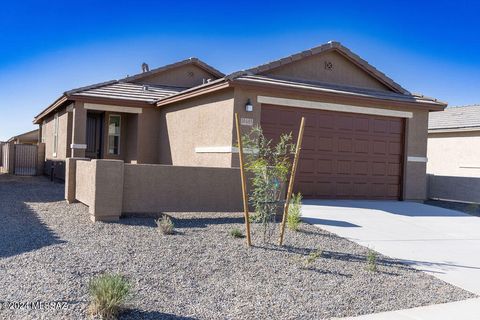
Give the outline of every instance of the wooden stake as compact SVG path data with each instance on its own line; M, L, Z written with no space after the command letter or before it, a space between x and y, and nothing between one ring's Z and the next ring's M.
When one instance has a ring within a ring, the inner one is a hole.
M291 172L291 175L288 188L286 201L284 206L284 210L282 220L279 241L279 245L282 246L283 242L284 235L286 222L288 215L288 211L291 197L293 190L294 180L299 158L303 137L305 121L305 117L302 117L300 127L296 148L294 160Z
M248 203L248 197L246 187L246 181L244 169L243 150L241 135L239 122L238 113L235 113L235 117L237 136L239 152L240 170L241 174L242 190L243 195L244 215L246 231L246 235L247 245L251 247L250 226L249 218Z

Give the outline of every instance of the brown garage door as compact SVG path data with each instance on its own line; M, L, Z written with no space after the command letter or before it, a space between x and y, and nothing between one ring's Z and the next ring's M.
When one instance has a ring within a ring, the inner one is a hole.
M295 192L301 191L305 198L334 199L400 199L401 195L404 125L403 119L388 117L337 112L267 105L262 105L261 118L261 125L266 136L271 139L275 139L282 133L294 132L295 142L301 116L306 117L306 124L300 160L295 183Z

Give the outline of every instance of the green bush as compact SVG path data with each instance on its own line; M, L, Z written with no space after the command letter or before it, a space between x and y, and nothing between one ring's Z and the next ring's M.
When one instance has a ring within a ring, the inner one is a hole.
M157 226L163 234L168 235L174 234L174 224L170 217L166 215L163 215L162 217L156 220L155 221L157 225Z
M300 216L301 218L301 209L302 197L301 193L297 193L296 196L294 193L292 196L291 202L289 207L287 219L287 226L290 230L297 231L298 231L301 221Z
M123 276L116 274L103 274L92 279L89 284L90 299L91 299L89 310L92 315L100 317L105 320L116 319L128 297L129 296L131 287L129 282Z
M237 228L234 228L230 230L230 235L235 238L243 238L244 236L241 230Z
M367 256L367 270L372 272L376 272L378 270L377 265L377 253L374 251L370 249L368 249Z

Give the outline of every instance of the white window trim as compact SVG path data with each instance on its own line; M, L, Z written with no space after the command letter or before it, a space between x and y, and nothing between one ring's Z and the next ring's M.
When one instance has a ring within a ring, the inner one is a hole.
M53 140L53 157L57 158L58 146L58 128L59 126L58 113L55 113L54 118L54 130L53 135L54 133Z
M108 139L108 154L111 155L120 155L121 149L121 137L122 123L122 119L121 115L117 114L110 114L108 120L107 135ZM110 150L110 141L109 137L110 137L109 129L110 123L110 119L113 117L118 117L119 119L119 127L118 140L118 144L117 153L111 153Z

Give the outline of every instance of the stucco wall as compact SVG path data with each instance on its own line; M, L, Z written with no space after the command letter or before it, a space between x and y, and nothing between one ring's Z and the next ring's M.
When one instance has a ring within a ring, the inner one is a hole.
M65 186L65 199L70 202L77 200L83 203L89 207L89 212L93 221L109 221L118 219L122 213L155 214L164 211L186 212L197 211L241 211L243 205L239 169L231 168L189 167L162 165L136 164L125 164L121 161L115 160L82 160L70 157L67 161L67 178Z
M428 110L412 107L398 107L388 103L382 102L367 102L357 99L338 97L321 97L308 94L300 94L283 90L250 88L248 87L236 87L234 95L235 99L234 106L234 112L238 112L240 117L252 118L254 125L260 124L261 108L261 104L256 101L259 95L293 99L316 101L386 109L393 110L408 111L413 113L413 118L406 120L405 137L404 181L403 188L403 197L407 200L422 200L426 198L427 177L426 174L426 162L421 162L407 161L408 156L422 158L426 157L427 147ZM245 104L249 98L254 107L254 112L245 112ZM238 154L233 154L231 166L238 167ZM247 132L252 128L248 126L241 126L242 134ZM236 133L232 133L232 145L236 143ZM232 116L232 125L234 120Z
M159 160L161 164L168 164L190 166L231 167L231 153L225 152L202 153L196 152L195 148L204 147L232 147L233 119L233 89L227 89L219 92L210 94L194 99L187 100L161 109L161 120L158 125L160 137Z
M480 131L472 132L442 133L430 133L428 136L428 149L427 158L428 156L427 173L432 174L446 176L471 177L480 177Z
M53 114L45 119L45 122L42 126L42 140L44 140L45 146L45 155L46 159L57 160L65 160L67 156L70 156L70 148L69 137L71 140L71 114L67 112L65 108L64 108L58 112L58 138L57 153L55 157L53 153L54 139L54 126L55 122Z
M139 165L125 164L124 171L124 184L123 213L152 213L164 211L242 211L242 196L239 169L223 168L191 167L155 165Z
M93 208L95 199L95 163L90 161L77 161L76 166L75 181L76 185L75 192L75 199Z
M374 78L365 72L336 51L327 51L327 52L312 56L280 67L267 72L265 74L278 77L299 80L315 81L333 84L338 84L386 91L390 90ZM332 69L325 69L325 63L332 63Z

